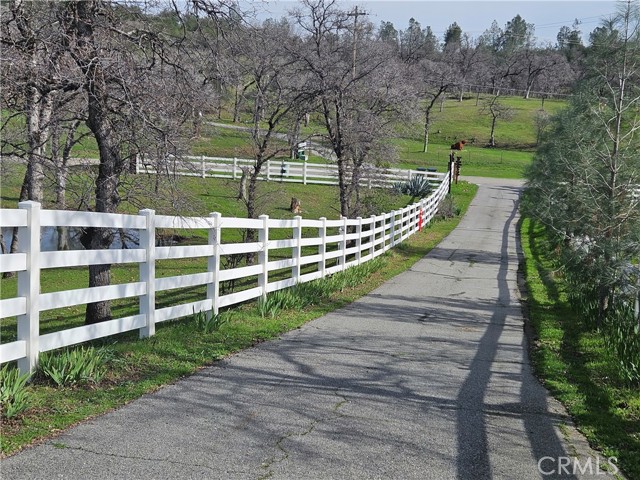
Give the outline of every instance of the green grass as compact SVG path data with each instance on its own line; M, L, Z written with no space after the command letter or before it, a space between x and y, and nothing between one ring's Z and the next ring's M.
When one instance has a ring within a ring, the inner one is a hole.
M243 202L237 199L239 180L191 177L176 177L175 182L176 190L172 198L167 189L158 194L153 191L154 176L139 175L134 177L138 183L137 190L123 195L124 200L119 207L120 213L137 213L140 207L155 209L158 214L173 215L177 214L203 216L216 211L226 216L246 217L246 208ZM296 215L289 211L291 197L300 198L303 218L319 218L324 216L330 219L336 219L340 217L338 191L336 187L321 185L304 185L300 183L288 183L259 181L258 185L257 204L258 214L266 214L276 218L292 218ZM23 165L7 163L3 165L0 193L0 208L17 208L21 185L25 169ZM388 191L377 189L363 189L362 194L369 209L364 215L376 214L406 205L410 197L390 195ZM48 180L42 208L54 208L53 182ZM70 182L90 182L86 173L80 172L71 176ZM180 200L183 211L175 212L173 197ZM129 197L136 201L127 201Z
M551 253L543 228L528 219L524 219L521 226L522 243L526 258L525 271L529 298L527 300L530 322L535 336L532 345L532 357L538 374L552 394L562 402L592 446L604 455L617 457L618 465L629 478L640 478L640 392L638 388L628 386L619 374L618 361L606 347L602 335L573 310L567 299L564 282Z
M423 125L418 121L394 140L400 156L400 168L435 167L441 172L446 170L451 144L464 139L468 142L463 151L455 154L462 156L462 175L469 175L502 178L522 178L525 168L532 160L536 142L535 116L541 107L541 101L537 99L526 100L519 97L505 97L500 101L513 109L513 117L508 120L498 120L496 128L496 148L485 148L489 142L491 118L481 113L483 96L480 101L477 107L475 97L467 98L460 102L452 98L447 98L442 113L437 105L432 112L432 121L428 153L423 153ZM566 102L558 100L546 100L544 107L546 112L551 115L563 108Z
M491 119L490 115L482 114L482 101L491 97L481 95L480 104L476 106L476 98L466 98L461 102L450 98L445 102L444 111L440 113L437 105L431 113L433 118L431 128L430 143L440 144L448 146L458 140L465 139L477 147L484 147L489 143ZM495 134L497 146L504 149L518 150L534 148L536 140L535 117L541 106L540 99L532 99L526 100L520 97L501 97L500 102L512 109L513 115L511 119L507 120L498 119ZM566 103L560 100L546 100L545 105L545 111L549 114L554 114L564 107ZM416 122L416 127L411 136L421 140L423 124Z
M455 154L462 157L461 175L501 178L523 178L525 170L532 160L533 152L498 149L488 149L472 146L467 146L460 152ZM450 151L450 144L430 144L427 154L422 151L423 144L421 140L402 138L393 141L401 153L400 168L414 169L418 167L436 168L438 172L446 172Z
M107 346L114 352L107 376L100 384L61 389L42 384L28 386L31 397L31 408L13 420L2 422L2 451L5 456L39 439L50 437L79 421L111 410L177 379L232 353L278 335L349 303L372 290L390 278L407 269L427 253L458 224L460 217L434 222L422 232L413 236L404 244L383 256L384 261L381 267L369 275L364 283L334 291L327 300L306 307L279 311L275 318L262 318L254 303L238 307L230 320L214 331L207 333L201 329L193 319L159 323L156 335L148 339L138 340L136 331L91 343L95 346ZM465 212L478 187L461 183L453 187L456 204ZM73 276L67 272L67 279Z

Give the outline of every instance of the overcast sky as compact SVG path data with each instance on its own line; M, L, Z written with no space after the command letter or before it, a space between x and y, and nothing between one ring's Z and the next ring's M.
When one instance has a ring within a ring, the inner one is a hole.
M412 16L424 27L429 26L441 40L448 26L455 21L467 33L473 37L477 37L490 27L494 19L502 27L518 13L528 22L535 24L535 34L539 41L555 43L558 30L564 25L571 26L576 17L582 22L581 29L586 42L589 32L599 25L601 17L610 17L616 10L616 1L595 1L573 0L557 1L549 0L527 1L512 1L453 0L443 1L421 0L366 0L357 2L344 0L340 2L346 10L358 5L369 14L368 18L377 28L381 21L391 21L397 30L405 30ZM279 17L298 4L295 0L255 0L250 2L253 7L265 10L259 17Z

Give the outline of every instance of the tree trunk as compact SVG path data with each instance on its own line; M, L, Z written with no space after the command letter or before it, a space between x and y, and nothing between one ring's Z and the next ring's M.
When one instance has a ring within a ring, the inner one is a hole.
M300 135L300 130L302 119L298 117L295 121L293 125L288 134L289 147L291 154L291 159L294 160L296 159L297 151L297 146L299 141Z
M255 167L248 180L248 190L246 202L247 212L247 218L257 218L256 205L257 181L259 172L258 168ZM252 243L257 241L256 229L246 229L245 242ZM256 256L254 252L246 253L246 261L247 265L254 265Z
M350 204L349 199L350 195L348 173L346 167L346 162L343 158L342 161L338 161L338 179L339 183L340 203L340 212L342 216L347 217L349 216Z
M239 121L240 102L239 87L237 84L235 87L234 107L233 122L234 123L238 123Z
M492 123L490 137L490 145L491 147L495 147L495 139L494 135L497 117L496 119L495 115L492 120Z
M533 82L527 82L527 84L525 94L525 99L529 99L530 97L531 90L533 86Z
M425 112L424 134L423 137L423 152L427 154L428 148L429 139L430 123L430 109L427 109Z
M248 183L249 169L245 167L241 168L242 174L240 179L239 190L237 199L246 202L248 197Z
M29 177L28 188L28 199L42 203L43 197L44 166L43 164L46 147L49 137L51 116L53 111L53 96L52 91L44 94L35 86L31 86L29 90L27 101L27 128L29 148L27 163L27 173ZM39 60L40 52L37 51L32 54L32 66L34 70L45 61Z
M30 178L28 170L25 174L21 188L19 199L19 202L27 201L28 197L29 184ZM10 254L17 253L19 240L19 228L15 226L12 230L12 236L11 243L9 249ZM3 274L3 278L11 278L15 276L17 272L6 272Z
M114 130L109 117L110 113L109 96L106 77L101 61L101 55L94 43L92 21L94 13L90 2L78 2L70 4L69 8L73 9L77 19L74 25L78 38L78 43L83 54L77 61L85 77L92 80L84 85L87 91L87 125L95 138L98 146L100 161L95 191L95 212L114 213L120 201L117 189L119 178L125 167L119 146L117 134ZM108 249L111 245L113 238L113 230L105 228L88 228L85 232L83 244L93 250ZM84 323L89 324L111 320L110 301L101 301L87 304ZM89 288L110 285L110 264L89 266Z

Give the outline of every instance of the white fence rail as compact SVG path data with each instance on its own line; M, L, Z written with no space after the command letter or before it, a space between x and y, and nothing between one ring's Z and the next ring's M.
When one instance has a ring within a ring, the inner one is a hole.
M305 161L284 161L268 160L259 177L263 180L312 184L338 185L338 170L336 164L309 163ZM187 156L180 160L176 159L168 164L171 174L187 176L239 179L242 175L242 168L251 168L256 161L248 159L197 156ZM385 169L367 165L362 172L361 185L368 187L387 187L397 182L410 180L416 176L423 176L431 182L440 182L444 176L440 173L436 173L434 169L428 170L409 170L389 168ZM139 158L136 162L136 173L157 174L154 162L147 163Z
M30 371L37 365L38 353L137 329L142 337L154 336L156 324L202 311L217 313L218 309L263 296L270 292L323 277L374 258L419 231L431 221L441 200L448 192L449 176L440 173L438 187L429 197L402 209L367 218L331 220L306 220L299 216L289 220L271 219L266 215L256 219L227 218L218 213L205 217L177 217L157 215L153 210L141 210L138 215L126 215L68 211L41 210L39 202L21 202L18 209L0 209L0 227L19 227L19 253L0 255L0 272L18 271L17 296L0 300L0 320L17 316L17 340L0 344L0 363L17 360L20 371ZM41 252L41 228L58 226L133 229L139 232L139 248L128 249ZM139 278L123 284L41 293L41 272L46 269L122 263L138 264ZM137 314L100 323L40 334L40 312L99 301L137 297L139 306ZM203 229L208 230L208 243L204 245L180 246L157 246L156 228ZM162 278L156 278L156 261L185 258L206 257L206 272ZM156 292L192 286L206 286L206 296L196 301L160 308L156 307ZM256 229L259 241L250 243L224 243L226 229ZM231 254L257 253L257 264L248 266L223 268L226 263L221 261ZM255 279L254 284L243 290L221 294L220 283L235 279ZM279 235L272 235L275 230L280 230Z

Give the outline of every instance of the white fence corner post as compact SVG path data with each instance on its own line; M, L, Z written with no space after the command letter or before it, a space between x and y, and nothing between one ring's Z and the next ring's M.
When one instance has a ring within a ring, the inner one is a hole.
M237 172L238 164L238 160L235 156L233 159L233 161L232 176L234 180L237 179Z
M258 276L258 284L262 291L262 297L265 298L267 294L268 280L268 265L269 257L268 253L269 245L269 229L268 225L269 215L262 215L259 217L262 222L262 227L259 231L259 241L262 245L259 255L259 263L262 267L262 271Z
M318 269L321 273L321 278L324 278L326 275L326 225L327 221L326 217L322 217L319 219L322 223L322 225L319 229L319 237L321 241L318 247L320 256L321 258L319 263L318 261Z
M371 221L370 234L371 232L370 241L370 247L369 252L372 259L375 257L375 252L376 230L376 217L375 215L371 215Z
M140 247L145 249L146 255L146 261L139 264L139 269L140 281L146 283L146 294L139 297L139 306L140 314L144 315L146 320L145 326L140 329L139 334L140 338L147 338L155 335L155 275L156 254L155 237L155 211L151 209L144 209L139 211L139 215L146 217L146 228L140 231Z
M220 257L221 225L221 213L214 212L209 215L212 218L213 226L209 229L208 242L211 247L211 253L208 259L208 271L212 277L212 281L207 284L207 299L211 300L212 304L211 313L216 316L219 312L219 287Z
M37 366L39 353L39 320L40 308L39 304L40 286L40 213L41 207L40 203L32 201L19 202L18 208L27 210L27 226L21 228L19 233L20 243L19 251L26 254L26 270L18 273L17 296L26 298L26 313L17 317L17 340L26 342L26 356L18 360L17 364L21 374L33 372Z
M300 281L301 269L302 245L302 217L298 215L293 218L296 224L293 230L293 237L295 245L292 250L292 256L294 260L294 263L292 267L292 278L297 285Z
M358 216L357 219L358 223L356 227L357 238L356 239L356 260L358 265L362 264L361 263L361 256L362 234L362 217Z
M342 241L340 242L341 254L340 260L342 268L341 269L343 272L346 268L346 264L347 236L347 232L348 226L347 228L348 217L340 216L343 222L342 229Z

